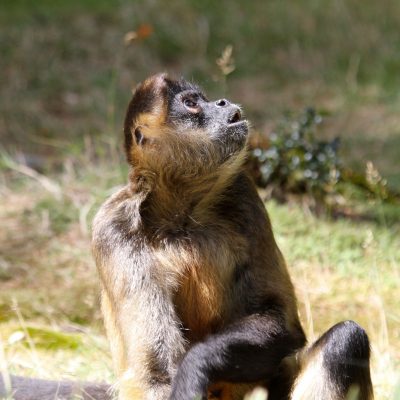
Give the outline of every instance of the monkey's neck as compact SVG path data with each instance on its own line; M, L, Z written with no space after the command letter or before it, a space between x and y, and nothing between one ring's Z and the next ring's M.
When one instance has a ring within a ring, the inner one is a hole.
M145 200L144 208L148 215L156 224L177 225L184 224L189 220L199 223L207 222L204 220L209 216L214 204L224 195L224 192L230 181L221 182L217 176L211 176L200 179L194 179L190 182L185 180L184 181L170 182L161 181L155 182L153 188Z
M190 175L184 174L178 169L164 168L156 173L138 168L131 170L130 179L134 192L142 194L143 200L140 209L141 215L145 224L154 226L157 231L160 227L175 229L193 223L202 225L213 221L215 205L224 197L235 179L243 170L243 166L247 151L245 147L235 156L231 157L212 171L205 172L207 168L202 171L193 172L193 168L188 170L192 171Z
M161 227L165 227L165 229L179 229L190 224L204 224L212 221L214 217L213 208L226 194L228 188L239 174L241 170L231 171L222 170L207 176L195 177L188 179L181 179L177 178L173 180L168 179L162 176L152 177L151 181L145 181L144 190L148 191L143 200L141 206L141 213L144 223L152 226L157 230ZM143 186L144 181L140 182Z

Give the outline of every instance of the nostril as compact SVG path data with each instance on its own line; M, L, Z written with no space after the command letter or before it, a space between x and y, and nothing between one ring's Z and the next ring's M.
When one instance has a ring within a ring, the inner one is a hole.
M229 118L228 123L233 124L231 123L239 122L241 119L241 114L239 110L237 111Z
M230 103L225 99L219 99L221 100L217 100L216 103L217 106L222 107L226 106L226 105Z

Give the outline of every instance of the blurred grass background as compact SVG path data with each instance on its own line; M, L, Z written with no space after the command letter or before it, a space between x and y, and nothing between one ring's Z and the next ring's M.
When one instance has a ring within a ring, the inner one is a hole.
M100 321L97 278L90 252L90 226L92 217L102 201L126 181L127 168L121 153L123 116L134 86L150 74L164 70L199 82L214 99L224 96L242 104L256 131L268 137L285 112L314 106L326 114L321 135L327 138L341 136L341 156L347 165L362 173L370 159L392 188L400 190L400 3L396 0L342 0L256 1L252 2L175 0L128 1L84 0L4 1L0 7L0 136L1 144L0 185L2 230L0 234L0 346L5 356L0 368L26 375L56 378L70 377L113 381L109 357ZM351 219L335 221L327 217L317 218L300 202L283 206L270 200L267 204L279 242L287 258L298 291L301 316L311 339L339 320L351 318L362 324L371 336L373 352L373 375L377 399L394 399L399 380L400 350L400 210L392 208L389 216L380 198L360 198L358 202L376 210L378 217L371 221ZM214 62L228 45L232 45L235 70L226 77Z

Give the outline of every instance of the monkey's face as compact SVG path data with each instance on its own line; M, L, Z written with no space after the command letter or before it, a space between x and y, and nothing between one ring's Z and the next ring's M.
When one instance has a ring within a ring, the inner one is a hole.
M240 107L224 99L209 101L197 86L183 80L172 80L163 74L151 77L142 83L137 89L129 106L125 122L125 144L128 160L133 166L143 164L153 170L152 166L157 169L175 166L188 175L210 171L233 160L243 154L246 145L248 130L247 120L242 119L242 113Z
M247 121L242 119L242 113L239 107L225 99L221 99L214 101L209 101L201 91L195 86L191 85L184 81L181 81L173 84L175 90L171 91L168 116L168 121L181 136L185 135L198 136L205 142L210 141L215 147L219 149L223 158L228 157L233 155L244 147L247 138L248 128Z

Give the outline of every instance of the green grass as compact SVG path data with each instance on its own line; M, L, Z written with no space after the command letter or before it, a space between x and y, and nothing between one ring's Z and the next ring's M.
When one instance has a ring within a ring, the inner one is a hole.
M340 320L353 319L366 329L371 339L373 355L372 371L377 399L394 399L393 391L400 378L398 371L400 367L400 335L398 329L400 318L400 300L396 293L400 286L400 226L398 222L390 227L370 222L356 222L349 220L341 220L335 221L320 219L306 213L297 206L287 208L270 202L268 207L279 243L289 263L298 293L302 319L308 328L309 336L316 337L329 327Z

